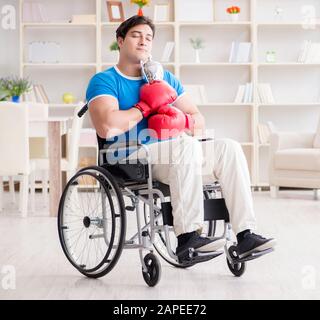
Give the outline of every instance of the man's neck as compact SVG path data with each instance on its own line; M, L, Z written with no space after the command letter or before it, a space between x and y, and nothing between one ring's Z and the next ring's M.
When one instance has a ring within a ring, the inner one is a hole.
M120 60L117 65L116 65L119 70L124 74L131 77L137 77L141 76L141 68L140 64L125 63Z

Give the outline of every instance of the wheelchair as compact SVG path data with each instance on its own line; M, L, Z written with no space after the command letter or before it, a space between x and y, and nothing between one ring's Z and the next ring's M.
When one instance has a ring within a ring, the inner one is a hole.
M105 145L105 140L97 136L99 149L98 166L91 166L80 169L68 182L61 196L58 212L58 227L59 239L64 253L71 264L81 273L90 278L99 278L110 272L116 265L124 249L138 249L141 262L143 279L149 287L153 287L158 283L161 277L161 265L155 252L168 263L179 268L186 268L217 257L225 252L226 256L227 266L234 276L239 277L244 274L247 261L257 258L273 250L269 249L261 252L254 253L244 258L240 259L237 252L236 242L231 241L231 227L228 211L218 182L203 185L204 220L206 225L205 235L211 238L226 240L224 249L212 252L200 252L189 248L189 258L181 263L175 254L176 238L173 231L173 220L169 186L153 179L151 170L150 157L147 145L134 142L127 144ZM128 148L145 149L147 157L134 163L127 160L120 161L116 164L111 164L106 160L109 152L117 152ZM136 216L137 232L127 238L127 216L132 211ZM223 227L222 235L217 235L217 224L220 220ZM82 116L87 109L86 104L77 115Z

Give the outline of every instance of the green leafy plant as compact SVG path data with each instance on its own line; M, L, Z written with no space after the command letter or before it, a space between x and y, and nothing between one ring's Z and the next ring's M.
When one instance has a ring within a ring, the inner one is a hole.
M189 39L192 46L195 50L201 49L204 48L203 41L204 43L203 39L199 38L194 38L196 39L191 38Z
M1 78L0 81L0 101L5 101L10 97L10 93L5 87L4 79Z
M30 90L32 84L29 80L28 78L22 78L11 76L13 77L9 77L0 79L0 88L5 92L9 93L9 96L20 96L24 93Z
M116 41L112 42L112 43L109 48L111 52L112 51L118 51L119 49L119 47L117 41Z

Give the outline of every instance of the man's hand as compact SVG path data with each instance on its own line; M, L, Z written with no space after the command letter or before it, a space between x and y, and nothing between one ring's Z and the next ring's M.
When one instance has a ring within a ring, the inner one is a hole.
M159 108L156 114L151 116L148 121L148 127L150 130L150 135L155 138L162 140L171 138L175 137L179 135L187 129L193 132L194 119L188 114L184 113L178 109L172 106L164 105Z
M177 96L176 91L168 84L164 81L155 81L150 84L149 83L142 86L140 90L140 100L134 107L140 110L143 116L143 117L147 117L151 114L156 113L159 107L172 103L176 100Z

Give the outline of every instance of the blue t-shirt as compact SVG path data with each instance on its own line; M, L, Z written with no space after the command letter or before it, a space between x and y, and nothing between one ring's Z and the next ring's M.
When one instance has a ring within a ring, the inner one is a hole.
M90 109L90 102L100 96L107 96L109 95L115 97L118 101L120 110L127 110L140 101L139 97L140 87L146 83L143 77L130 77L125 75L115 66L96 74L90 79L86 94L86 99ZM158 140L153 138L148 135L147 124L147 119L143 118L139 123L128 131L122 134L106 140L107 143L124 142L133 140L145 144L157 142ZM173 74L166 70L164 72L164 80L176 90L178 96L182 95L184 91L183 87L178 79Z

